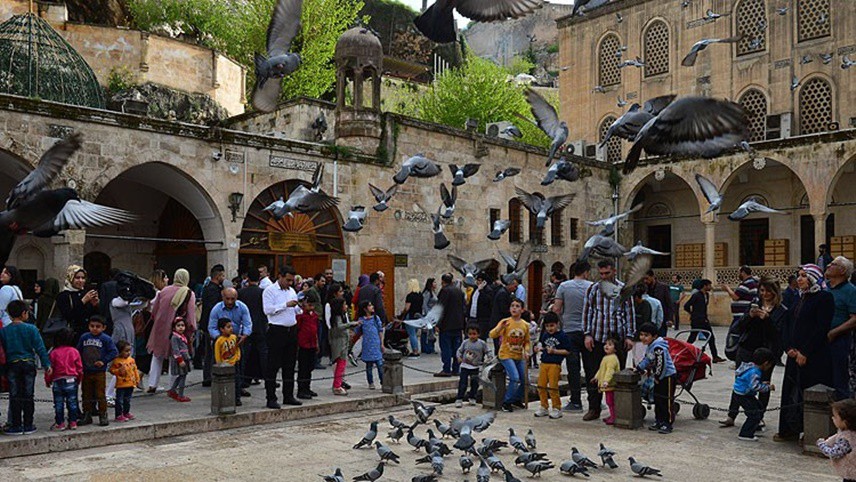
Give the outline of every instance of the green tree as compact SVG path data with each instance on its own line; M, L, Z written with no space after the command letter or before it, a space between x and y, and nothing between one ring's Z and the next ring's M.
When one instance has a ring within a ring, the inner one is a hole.
M519 74L531 74L533 69L535 68L535 64L530 61L525 57L515 56L512 60L510 65L508 69L511 75L515 76Z
M248 91L255 83L253 64L254 52L264 52L267 28L276 0L130 0L129 5L132 17L133 26L142 30L154 30L165 31L176 37L181 36L189 37L201 44L221 51L248 68ZM363 0L304 0L302 16L302 30L293 43L293 49L301 54L302 62L301 68L283 80L283 99L299 96L320 97L330 91L335 81L335 69L332 59L336 43L341 34L354 24L363 5Z

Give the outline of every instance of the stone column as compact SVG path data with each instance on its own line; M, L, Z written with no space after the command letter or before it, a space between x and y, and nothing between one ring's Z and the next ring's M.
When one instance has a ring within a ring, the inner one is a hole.
M363 71L355 69L354 73L353 92L353 107L358 110L361 110L363 107L363 87Z
M224 363L220 363L212 366L211 375L211 414L216 416L232 414L236 414L235 373L235 366Z
M142 72L148 72L149 68L148 62L148 58L149 42L150 34L147 32L140 32L140 39L141 43L140 50L140 59L139 70Z
M483 393L483 407L487 409L493 409L497 410L501 409L506 390L506 377L505 372L501 364L496 364L491 371L489 377L492 383L482 387Z
M645 414L645 410L642 404L640 381L640 375L631 369L625 369L616 374L616 387L614 392L615 410L615 422L613 426L628 429L635 429L642 426Z
M715 259L715 228L716 224L715 219L704 219L703 221L705 228L705 265L703 269L703 277L711 280L715 287L717 282L716 278Z
M83 266L85 252L84 248L86 236L86 230L67 230L62 234L51 238L54 248L54 266L57 273L57 279L63 280L66 276L66 270L68 266L73 265Z
M803 411L804 421L804 442L803 454L823 455L814 442L820 438L826 438L836 432L836 428L831 421L831 410L830 403L835 400L835 389L824 385L818 384L803 391L804 405Z
M814 221L815 246L812 247L814 253L817 254L817 246L826 243L826 220L829 214L825 212L823 213L811 213Z
M402 354L399 350L387 349L383 355L383 366L382 370L383 374L382 389L383 393L402 395L404 394Z

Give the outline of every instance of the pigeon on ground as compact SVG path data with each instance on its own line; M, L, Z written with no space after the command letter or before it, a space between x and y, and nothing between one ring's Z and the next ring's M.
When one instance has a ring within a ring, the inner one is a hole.
M501 460L495 455L491 452L489 450L485 459L492 471L505 471L505 467Z
M529 429L525 437L525 441L527 445L528 448L533 450L536 449L537 443L532 429Z
M509 470L505 469L503 469L504 477L505 482L522 482L522 481L514 476Z
M607 466L612 469L618 468L617 463L613 459L616 453L614 450L605 447L603 443L600 443L600 448L597 455L601 458L603 466Z
M425 474L427 475L422 475L414 476L411 480L411 482L437 482L437 476L434 474Z
M322 211L337 206L340 200L336 197L330 196L319 189L323 178L324 164L319 162L313 175L313 181L310 188L300 185L289 195L288 199L283 202L282 198L265 208L264 211L271 211L276 220L280 220L286 215L293 216L294 212L299 212L305 214L318 211Z
M501 237L509 228L511 224L510 220L495 220L493 226L492 230L487 236L487 238L493 241L498 241Z
M628 155L623 170L626 175L633 171L638 163L642 150L651 155L681 155L711 158L731 149L749 136L747 125L747 113L741 105L730 101L704 97L690 96L676 100L666 107L659 115L652 119L640 130Z
M627 218L632 214L639 211L643 207L643 203L638 203L629 210L607 218L593 221L587 221L586 224L593 226L599 226L603 227L602 235L609 236L614 233L614 229L617 223Z
M547 160L545 166L549 166L557 153L567 140L569 132L566 121L560 121L556 109L539 94L535 91L531 89L527 89L526 94L527 100L530 105L532 114L536 120L536 125L551 139L551 143Z
M709 206L705 213L710 213L720 209L722 201L722 196L718 191L712 181L697 173L695 178L705 198L707 199Z
M517 456L515 460L515 465L520 465L535 461L546 460L547 457L547 453L531 452L524 452Z
M372 421L370 424L370 428L359 442L353 446L353 449L359 449L365 446L370 446L377 436L377 432L378 422Z
M647 101L641 106L636 103L632 104L629 110L611 124L598 147L601 148L614 136L633 141L645 124L655 117L670 104L674 101L676 95L666 95L653 98Z
M474 465L473 459L466 454L462 454L459 458L459 463L461 467L463 473L469 473L471 469Z
M425 157L423 153L419 153L414 156L409 158L403 162L402 167L399 171L393 178L394 182L398 184L403 184L409 176L420 178L429 178L439 175L441 171L440 167L433 161Z
M550 166L547 173L540 184L545 186L551 184L558 178L569 182L573 182L579 179L581 174L579 168L573 163L566 160L566 158L562 157L557 162Z
M597 468L597 464L581 453L576 447L572 447L571 456L573 461L582 466L589 468Z
M484 459L480 459L480 464L478 470L477 468L476 482L490 482L490 475L492 471L486 463Z
M449 167L453 177L452 185L457 186L465 184L465 179L471 177L477 173L481 165L475 163L471 163L460 167L454 164L450 164Z
M434 420L435 425L444 439L447 435L448 436L455 438L457 434L456 430L449 425L443 423L438 419Z
M738 221L743 219L753 212L759 212L771 214L780 214L785 215L789 213L782 211L770 208L760 203L754 198L750 198L738 207L735 211L728 215L728 219L734 221Z
M523 136L522 132L516 126L512 124L505 127L501 132L501 134L508 135L509 135L516 138L522 138Z
M444 460L442 456L439 452L435 451L430 454L422 458L416 459L415 464L430 463L435 474L438 475L442 475L444 468Z
M364 206L354 206L349 210L348 219L343 226L343 230L347 232L357 232L363 229L367 214Z
M476 277L479 273L489 268L494 261L492 258L478 261L474 263L470 263L456 256L449 254L447 257L451 264L463 277L463 282L466 286L475 287L477 286Z
M12 189L6 201L6 209L0 212L0 266L6 263L15 243L17 236L29 232L38 237L50 237L68 229L80 229L90 227L125 224L136 221L137 216L127 211L80 200L75 190L70 188L63 188L52 190L45 189L57 176L80 146L81 142L81 134L75 134L57 142L43 154L36 168Z
M508 428L509 436L509 445L514 448L517 453L528 452L528 449L523 439L516 435L513 428Z
M688 54L684 58L681 63L683 66L687 67L694 66L696 62L698 54L712 44L721 43L733 44L738 42L743 38L743 34L738 36L723 38L705 38L695 43Z
M856 65L856 61L851 60L850 56L845 54L842 58L842 62L841 67L844 71Z
M588 470L587 468L578 464L572 460L568 460L563 462L559 467L560 473L574 476L579 474L589 478Z
M438 0L413 21L419 31L433 42L442 43L454 42L457 38L453 11L457 10L459 14L476 22L490 22L521 18L543 6L543 0L495 0L491 1L477 0Z
M384 468L384 462L379 462L377 467L363 474L353 478L353 481L356 482L362 481L373 482L380 478L383 474Z
M507 273L500 276L502 283L509 284L515 279L520 280L524 274L528 269L531 259L534 246L532 242L528 242L523 244L517 256L513 257L504 251L499 250L498 253L507 266Z
M410 400L418 420L422 423L426 423L433 414L436 409L437 408L432 406L430 407L426 406L425 404L417 400Z
M494 421L496 417L496 412L490 412L464 419L457 417L450 421L450 425L458 432L463 432L463 426L470 426L473 432L482 432L488 429Z
M415 451L419 451L422 447L427 447L428 443L427 441L413 434L412 429L407 431L407 437L406 439L409 444L414 447Z
M492 182L500 182L506 178L515 176L522 171L518 168L510 167L498 172Z
M560 210L569 205L575 197L574 193L545 198L544 196L537 192L531 194L517 187L515 189L518 198L530 212L536 216L536 225L537 229L543 229L547 220L555 211Z
M452 187L451 194L443 182L440 189L442 204L440 213L442 217L448 219L453 215L456 207L457 193L457 186Z
M666 256L670 254L667 252L660 252L644 246L640 240L631 248L629 252L623 254L627 257L632 261L635 260L637 256L641 255L645 255Z
M496 439L490 438L483 438L482 441L483 445L487 451L492 452L500 450L501 448L508 447L508 443L504 441Z
M396 427L391 431L389 432L387 438L395 442L396 443L400 443L400 439L404 436L404 429L400 427Z
M403 430L409 428L409 426L403 422L399 420L394 416L389 414L388 419L391 427L395 428L399 428Z
M429 443L429 450L426 451L429 453L434 451L434 446L442 443L441 439L437 438L432 429L428 428L427 431L428 438L427 439Z
M629 457L628 459L631 465L631 469L633 473L640 477L646 477L644 476L654 475L662 477L661 471L638 462L633 457Z
M384 191L369 183L369 187L378 204L372 207L375 211L380 212L384 211L389 208L388 204L391 199L396 193L399 185L398 184L394 184L385 191Z
M300 30L303 0L277 0L267 31L266 46L266 55L257 52L254 59L256 80L252 102L254 108L262 112L269 112L274 111L278 103L281 91L281 79L297 70L301 64L301 58L299 54L290 52L291 43Z
M532 474L532 476L540 476L541 472L550 469L555 468L555 465L551 462L547 460L539 460L537 461L532 461L525 464L524 468Z
M399 464L400 462L399 456L393 452L390 448L379 441L375 442L376 451L382 461L390 461Z
M340 468L336 468L333 475L322 475L324 482L345 482L344 476Z

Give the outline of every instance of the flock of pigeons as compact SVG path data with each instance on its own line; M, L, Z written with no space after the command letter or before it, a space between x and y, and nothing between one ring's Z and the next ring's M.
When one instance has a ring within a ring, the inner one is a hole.
M534 477L557 467L544 452L537 452L537 441L531 428L523 437L518 436L513 428L508 428L508 441L495 438L482 438L479 445L474 434L486 431L495 421L496 413L490 412L464 419L456 416L447 424L434 417L433 422L440 436L431 428L427 428L427 437L423 438L414 434L414 430L421 424L429 424L436 408L417 401L411 401L417 419L410 425L389 414L387 418L391 428L386 439L399 445L402 438L417 452L423 449L427 455L414 461L417 466L429 464L432 473L413 476L411 482L436 482L446 469L446 457L454 454L453 448L461 452L457 460L463 474L469 474L474 467L476 471L476 482L489 482L492 474L500 473L505 482L520 482L498 456L502 449L512 449L515 455L514 466L521 466ZM352 448L357 449L374 447L379 459L377 466L353 478L354 482L363 481L373 482L383 477L385 465L389 463L400 464L402 459L391 447L378 440L378 421L371 421L369 430ZM614 459L616 452L600 443L597 454L602 464L597 463L579 451L576 447L572 447L569 459L560 463L558 470L565 475L589 477L591 470L620 468ZM636 461L633 457L628 457L631 470L637 477L656 476L662 477L660 470ZM336 468L332 475L320 475L325 482L345 482L346 478L340 468ZM454 441L451 449L446 443L447 437Z

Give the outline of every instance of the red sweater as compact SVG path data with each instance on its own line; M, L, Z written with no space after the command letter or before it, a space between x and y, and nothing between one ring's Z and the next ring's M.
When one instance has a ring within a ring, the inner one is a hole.
M310 313L312 314L304 312L296 317L298 330L297 339L298 337L298 347L305 349L318 349L318 315L314 311Z
M69 346L54 347L49 355L52 371L51 376L45 375L45 381L49 386L55 379L74 377L79 383L82 379L83 371L81 356L76 348Z

